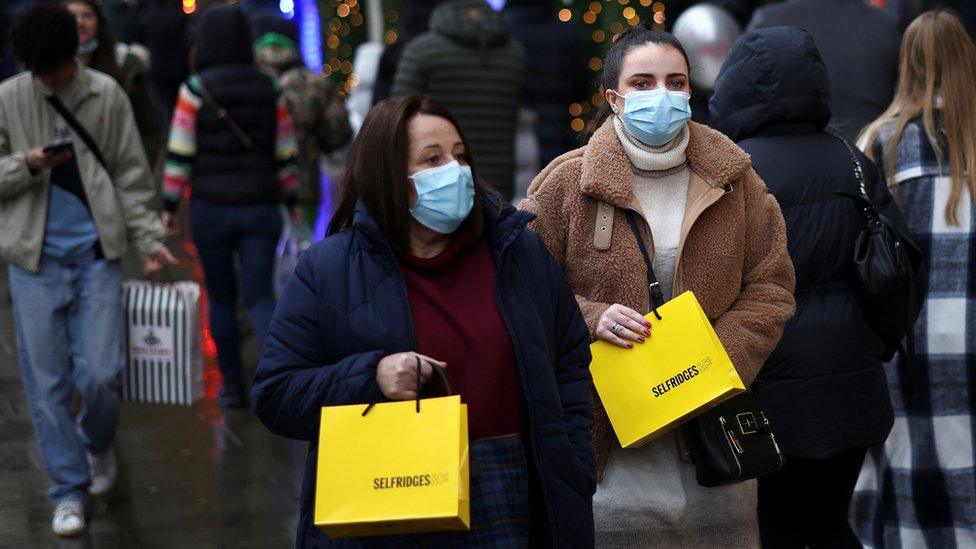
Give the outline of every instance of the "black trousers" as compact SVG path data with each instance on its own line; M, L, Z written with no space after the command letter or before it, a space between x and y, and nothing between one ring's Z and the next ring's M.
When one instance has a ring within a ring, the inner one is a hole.
M849 509L853 491L867 450L862 448L844 453L830 459L807 459L787 457L787 464L781 472L758 478L758 516L762 549L822 548L841 549L858 549L862 547L849 524Z

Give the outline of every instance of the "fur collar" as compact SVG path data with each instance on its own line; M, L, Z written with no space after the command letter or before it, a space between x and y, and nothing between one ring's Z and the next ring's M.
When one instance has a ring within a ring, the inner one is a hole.
M584 194L617 207L626 208L632 202L634 179L634 173L629 159L614 128L612 119L608 119L592 136L583 154L580 188ZM719 187L736 180L745 174L751 166L750 156L721 133L700 124L689 122L690 137L686 152L691 169L699 175L712 187Z

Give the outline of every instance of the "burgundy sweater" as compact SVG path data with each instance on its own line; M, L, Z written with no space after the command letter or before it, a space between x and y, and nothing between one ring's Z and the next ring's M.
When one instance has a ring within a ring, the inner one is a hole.
M461 238L454 238L446 249L437 256L425 259L402 253L398 258L405 279L417 345L417 352L447 363L446 374L454 390L468 407L470 440L523 432L525 413L522 386L513 347L496 301L495 263L487 242L483 239L466 246Z

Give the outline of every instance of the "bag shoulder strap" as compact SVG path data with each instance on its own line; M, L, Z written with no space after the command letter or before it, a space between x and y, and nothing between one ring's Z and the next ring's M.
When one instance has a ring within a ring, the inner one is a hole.
M857 156L853 146L844 138L836 134L831 134L845 145L851 158L859 188L859 196L846 195L857 200L869 225L882 225L888 228L899 241L895 244L918 250L915 244L880 213L868 194L862 165ZM909 312L915 308L914 275L914 269L912 267L906 289L909 290L909 305L906 309L905 332L904 344L899 344L897 351L899 358L899 365L904 386L903 391L908 398L915 398L916 390L913 373L910 367L916 351L914 328L914 320Z
M844 144L849 154L853 166L854 172L859 188L859 194L868 199L867 187L862 164L858 158L853 145L845 138L836 134L831 134L842 143Z
M859 204L862 213L870 225L879 224L881 215L867 191L867 185L862 164L857 156L854 146L845 138L837 134L831 133L832 136L843 144L847 150L852 164L854 173L858 186L858 193L854 195L846 193L837 193L853 199Z
M100 149L94 139L71 112L57 96L52 95L44 97L48 102L69 126L79 137L93 154L101 166L109 173L109 169L107 163Z
M268 156L266 152L260 149L243 128L237 122L224 107L217 103L204 84L203 79L199 74L195 74L193 80L196 87L205 103L209 106L228 127L237 138L245 147L269 160L274 164L274 159Z
M658 313L657 308L664 304L664 297L654 271L647 248L638 226L635 213L631 210L627 210L626 215L629 226L634 235L646 267L647 277L647 282L649 290L652 311L657 319L661 321L662 317Z

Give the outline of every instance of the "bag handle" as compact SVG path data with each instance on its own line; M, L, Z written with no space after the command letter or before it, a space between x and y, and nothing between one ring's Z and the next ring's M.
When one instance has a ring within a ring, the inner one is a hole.
M454 395L452 387L443 369L439 365L429 362L427 362L432 368L433 372L435 372L439 378L446 391L448 396ZM416 359L416 367L417 395L415 401L416 413L420 413L420 403L421 399L420 395L421 381L421 362L419 356ZM375 406L376 402L371 402L364 410L361 415L365 417L371 409Z
M81 139L93 154L101 166L109 173L108 165L100 149L95 141L86 129L81 124L71 112L57 96L53 95L44 97L55 110L75 132Z
M841 136L833 133L831 135L843 144L847 150L852 164L855 177L858 184L858 194L839 192L835 194L850 198L857 202L870 227L881 223L881 215L871 199L867 191L867 185L862 164L858 158L854 148L848 140Z
M261 150L241 126L231 117L230 113L215 100L204 85L202 75L196 74L196 81L199 92L204 101L218 116L228 127L241 143L248 149L258 154L265 159L270 161L274 166L275 162L274 159L268 156L266 151Z
M664 304L664 297L654 271L650 257L643 238L640 233L633 210L627 210L626 213L628 224L636 239L641 254L646 267L647 277L647 282L649 289L652 312L658 320L662 320L662 316L659 314L657 309Z

